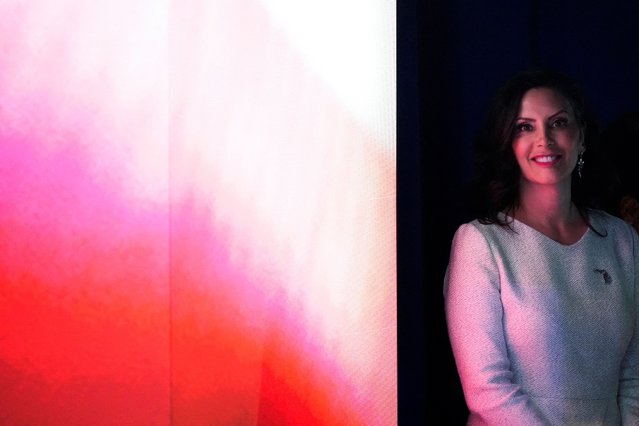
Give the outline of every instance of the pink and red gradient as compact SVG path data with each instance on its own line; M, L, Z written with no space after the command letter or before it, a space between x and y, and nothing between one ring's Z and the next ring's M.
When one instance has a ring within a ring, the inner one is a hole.
M0 355L0 424L174 424L347 425L397 424L395 249L395 167L393 131L380 132L363 122L298 51L269 15L268 4L254 0L220 2L94 1L65 0L55 3L37 0L24 7L23 2L4 2L0 8ZM377 109L390 112L386 122L394 123L394 108L378 104Z

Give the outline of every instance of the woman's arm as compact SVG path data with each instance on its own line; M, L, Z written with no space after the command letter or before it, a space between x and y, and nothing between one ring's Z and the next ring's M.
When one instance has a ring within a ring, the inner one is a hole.
M633 229L632 233L635 263L634 278L635 317L634 332L627 351L622 362L619 387L619 394L618 399L623 425L635 425L639 424L639 293L639 237Z
M514 383L503 330L503 307L500 295L500 284L498 267L488 242L474 225L466 224L459 228L453 240L450 260L446 275L444 289L446 313L449 336L467 404L471 413L469 424L484 424L533 425L546 424L538 410L518 384Z

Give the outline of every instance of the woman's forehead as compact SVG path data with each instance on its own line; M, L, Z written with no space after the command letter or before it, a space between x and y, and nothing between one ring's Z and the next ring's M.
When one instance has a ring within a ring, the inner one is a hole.
M560 92L553 88L541 87L529 89L522 97L519 109L520 113L548 113L553 114L562 110L572 114L574 111L572 106L568 99Z

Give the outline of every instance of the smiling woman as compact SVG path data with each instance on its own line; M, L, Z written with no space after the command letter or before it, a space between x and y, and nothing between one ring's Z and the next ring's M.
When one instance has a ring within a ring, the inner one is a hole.
M521 73L506 83L495 96L483 131L478 139L479 169L477 184L479 205L477 219L460 227L454 236L444 289L449 334L470 415L469 425L636 424L639 419L639 313L637 293L639 262L639 238L628 224L592 206L594 188L590 187L582 155L595 141L596 129L579 89L571 79L559 73L541 70Z
M584 146L580 125L576 120L569 104L563 97L552 89L542 88L536 88L528 91L522 98L520 116L517 120L516 131L513 140L513 148L515 156L522 171L522 186L528 181L532 183L539 182L569 181L578 157L583 156Z
M582 156L585 150L583 125L577 120L570 104L561 94L553 89L541 87L531 89L524 94L513 137L512 148L521 172L519 183L519 205L514 213L514 217L521 222L540 230L552 238L565 244L571 244L577 241L587 229L587 224L580 216L577 209L568 208L569 213L565 225L555 217L545 217L530 211L540 207L547 212L558 211L566 207L556 204L568 201L562 194L570 193L572 173L577 164L583 164Z

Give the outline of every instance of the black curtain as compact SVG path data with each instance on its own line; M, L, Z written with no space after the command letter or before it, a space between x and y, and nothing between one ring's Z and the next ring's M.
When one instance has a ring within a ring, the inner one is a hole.
M481 123L489 97L506 78L523 69L542 66L566 72L581 84L603 127L626 111L639 109L639 1L596 2L561 0L526 1L497 0L480 2L460 1L399 0L397 4L397 108L398 166L397 170L398 246L399 414L400 425L464 425L468 415L446 332L443 304L442 285L453 233L460 224L471 219L468 212L466 187L473 174L472 140Z

